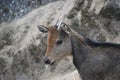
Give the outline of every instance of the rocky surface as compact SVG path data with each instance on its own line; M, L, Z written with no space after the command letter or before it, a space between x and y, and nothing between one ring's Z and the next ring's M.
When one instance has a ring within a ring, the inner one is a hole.
M0 0L0 23L4 21L10 22L11 20L20 18L27 13L34 9L39 7L39 6L47 4L51 2L55 1L57 0Z
M54 25L58 19L63 18L64 18L66 23L86 38L89 38L100 41L106 41L120 43L120 21L119 17L120 9L120 1L118 0L55 0L48 0L51 1L55 1L48 4L43 5L33 10L25 15L21 18L15 19L8 23L9 22L2 22L0 25L0 80L80 80L77 72L73 64L72 65L72 60L70 57L63 60L55 64L51 67L45 68L42 57L45 51L46 45L46 40L47 34L42 33L38 31L37 26L42 24L43 25Z

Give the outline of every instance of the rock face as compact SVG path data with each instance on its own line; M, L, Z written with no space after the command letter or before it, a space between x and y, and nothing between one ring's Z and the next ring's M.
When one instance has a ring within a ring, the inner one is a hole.
M11 20L20 18L27 13L34 9L40 7L38 6L44 5L51 2L56 1L54 0L0 0L0 23L4 21L10 22Z
M2 22L0 25L0 80L80 80L77 72L72 62L71 58L67 58L57 63L51 67L45 68L42 57L45 51L46 45L46 40L47 34L42 33L38 31L37 26L40 25L54 25L58 19L63 18L65 18L66 23L82 35L87 38L89 38L100 41L108 41L113 42L120 43L120 21L119 17L120 11L120 1L118 0L56 0L52 0L50 1L55 1L48 4L40 6L39 8L33 10L22 17L23 18L15 19L9 23L7 22Z

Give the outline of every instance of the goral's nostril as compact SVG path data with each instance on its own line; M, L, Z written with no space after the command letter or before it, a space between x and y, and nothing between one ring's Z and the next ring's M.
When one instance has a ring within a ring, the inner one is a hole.
M51 63L49 59L47 58L45 58L44 61L45 64L50 64Z

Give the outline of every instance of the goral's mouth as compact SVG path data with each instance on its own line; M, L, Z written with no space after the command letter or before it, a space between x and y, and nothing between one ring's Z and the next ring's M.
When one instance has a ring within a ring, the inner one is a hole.
M55 64L55 61L52 61L48 64L45 63L45 68L48 69L53 68Z

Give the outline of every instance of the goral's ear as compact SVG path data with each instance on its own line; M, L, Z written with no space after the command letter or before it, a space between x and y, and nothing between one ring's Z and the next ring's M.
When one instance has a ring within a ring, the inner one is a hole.
M63 23L61 25L62 30L68 34L70 33L71 29L67 24Z
M38 25L37 28L38 26L39 31L44 32L42 33L47 33L49 29L46 27L42 25Z

